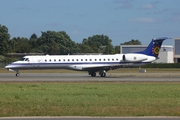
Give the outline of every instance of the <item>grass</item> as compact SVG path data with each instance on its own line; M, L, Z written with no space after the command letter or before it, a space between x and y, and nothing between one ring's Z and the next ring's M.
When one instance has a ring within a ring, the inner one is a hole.
M0 117L9 116L180 116L180 82L168 82L164 83L152 82L141 82L137 83L119 82L90 82L80 83L76 82L72 83L50 82L52 83L47 82L15 83L6 83L0 82Z

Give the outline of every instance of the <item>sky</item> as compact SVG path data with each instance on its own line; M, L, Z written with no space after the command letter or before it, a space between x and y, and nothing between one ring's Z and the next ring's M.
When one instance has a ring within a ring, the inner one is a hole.
M11 38L16 37L23 37L30 38L31 35L35 33L39 37L41 36L41 32L52 31L65 31L70 37L73 41L77 43L81 43L84 38L90 37L94 35L106 35L112 40L112 44L115 45L129 41L133 39L141 41L142 44L149 44L152 38L165 37L175 38L180 37L180 0L0 0L0 24L7 27ZM173 39L165 41L164 45L173 45Z

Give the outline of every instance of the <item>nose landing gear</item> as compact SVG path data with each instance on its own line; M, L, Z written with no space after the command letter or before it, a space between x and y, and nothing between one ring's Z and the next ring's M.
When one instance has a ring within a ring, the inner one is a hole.
M16 77L19 77L21 75L18 73L16 73Z
M15 75L17 76L15 77L19 77L20 75L19 71L17 70Z

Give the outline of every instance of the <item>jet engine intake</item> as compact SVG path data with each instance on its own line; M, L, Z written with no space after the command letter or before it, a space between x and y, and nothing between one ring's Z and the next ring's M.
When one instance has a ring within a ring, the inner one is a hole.
M141 62L146 60L149 58L145 55L141 54L125 54L122 56L122 60L126 62Z

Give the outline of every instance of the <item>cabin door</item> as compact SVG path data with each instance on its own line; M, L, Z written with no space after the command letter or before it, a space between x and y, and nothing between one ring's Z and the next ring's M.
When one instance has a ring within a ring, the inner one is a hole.
M35 68L39 68L39 61L37 57L35 55L33 58L33 67Z

